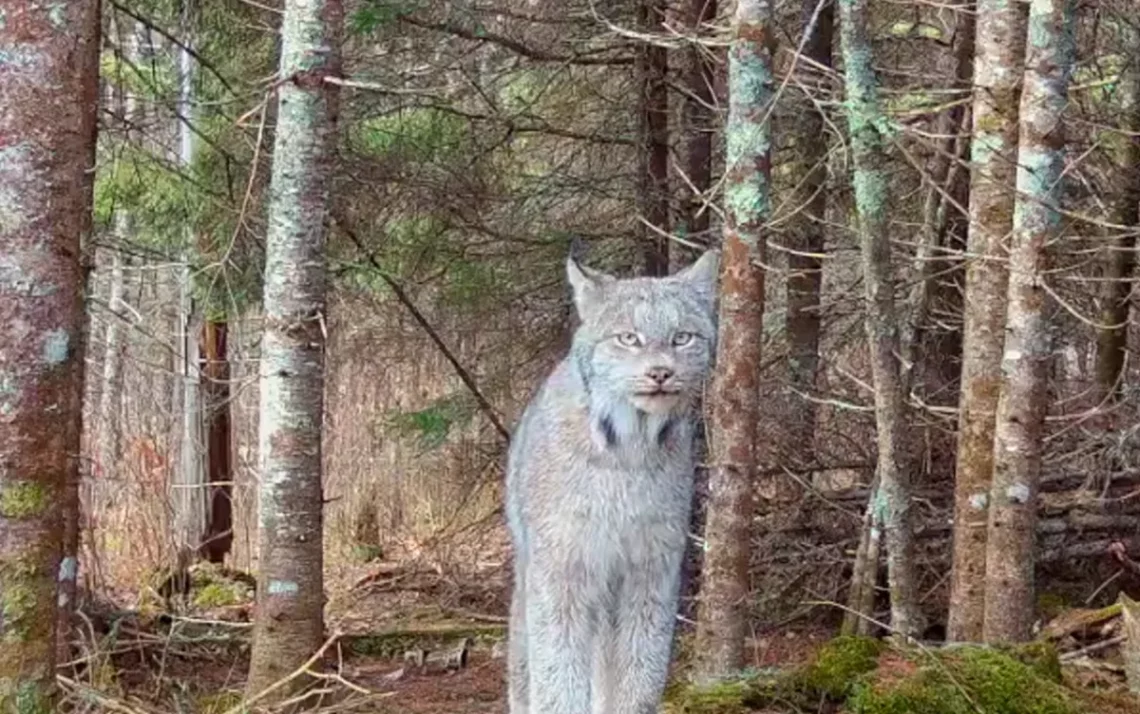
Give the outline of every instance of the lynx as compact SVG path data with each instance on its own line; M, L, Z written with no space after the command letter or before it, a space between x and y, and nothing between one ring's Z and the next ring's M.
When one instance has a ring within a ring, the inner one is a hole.
M657 710L669 664L692 497L695 408L714 354L717 255L710 251L688 268L671 277L619 279L585 267L571 256L566 265L580 322L569 354L552 372L524 412L512 440L508 464L506 508L515 556L508 648L509 709L512 714L648 714Z

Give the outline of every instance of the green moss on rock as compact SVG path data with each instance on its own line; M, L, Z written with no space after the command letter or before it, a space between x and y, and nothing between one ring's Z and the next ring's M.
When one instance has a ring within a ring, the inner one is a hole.
M825 697L832 700L840 700L846 696L860 677L875 669L880 655L886 646L882 641L864 637L842 636L827 643L810 663L790 677L793 688L808 695Z
M935 653L911 652L901 653L892 666L881 666L874 676L858 683L848 701L848 708L854 714L971 714L982 711L992 714L1081 714L1090 711L1066 688L1040 674L1038 668L1027 664L1005 652L981 647L962 647Z
M752 698L753 690L752 684L746 679L738 679L706 685L691 685L672 688L665 696L665 711L669 714L742 714L752 710L748 702Z

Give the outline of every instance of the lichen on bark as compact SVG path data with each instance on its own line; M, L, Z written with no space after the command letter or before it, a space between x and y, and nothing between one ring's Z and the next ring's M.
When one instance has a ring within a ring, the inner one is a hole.
M963 349L955 485L950 604L947 631L950 641L980 641L982 637L988 498L993 466L993 429L999 394L1001 353L1003 349L1007 280L1004 239L1012 228L1014 199L1013 192L1020 72L1025 40L1024 5L1003 0L980 0L977 4L974 92L972 105L973 131L963 327Z
M93 157L96 67L90 60L99 44L98 2L83 0L70 3L7 3L0 27L0 63L4 66L0 88L0 268L0 714L54 712L54 648L57 569L61 544L60 505L64 484L79 446L81 364L76 348L82 325L82 278L77 257L91 205L90 163Z
M721 260L717 367L711 393L709 502L705 534L706 545L698 620L697 679L710 682L727 676L743 667L749 585L750 525L752 521L759 397L759 367L763 337L764 282L764 225L770 207L770 108L773 97L771 29L771 6L767 0L738 0L734 20L732 45L729 58L730 100L726 132L728 162L725 183L726 222Z
M287 0L284 10L278 115L272 167L264 288L265 328L261 354L259 446L260 466L258 519L260 560L257 611L247 691L253 696L301 666L323 643L322 465L321 436L323 416L324 325L326 269L325 248L331 164L336 143L337 87L322 78L339 73L342 8L340 0ZM287 696L291 687L281 687L268 700Z
M922 628L922 617L918 608L913 536L910 511L910 479L904 455L905 404L898 355L900 350L888 221L886 217L887 195L884 143L891 130L878 98L878 82L873 68L868 0L839 0L842 51L845 65L845 111L852 150L853 181L865 291L865 326L870 350L876 416L878 491L886 547L891 607L891 627L905 635L918 635Z
M1047 245L1057 238L1060 225L1061 178L1064 166L1063 116L1074 59L1074 0L1032 0L1029 9L1029 38L1020 108L1020 140L1016 179L1017 194L1010 248L1004 351L1001 364L1002 380L994 432L992 485L990 490L986 553L983 636L988 643L1029 640L1035 611L1034 587L1036 495L1040 471L1051 342L1046 289Z

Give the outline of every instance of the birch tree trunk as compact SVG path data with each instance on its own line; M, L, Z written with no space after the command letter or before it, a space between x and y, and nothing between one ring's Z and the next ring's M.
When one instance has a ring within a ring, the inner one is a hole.
M97 444L95 450L99 471L105 475L113 475L117 463L121 438L120 417L123 366L122 353L125 336L125 331L122 321L125 316L123 308L124 294L124 272L123 259L119 250L113 248L107 251L110 263L109 290L107 301L109 313L104 334L103 358L98 408ZM120 239L130 232L130 220L124 211L115 215L115 232Z
M0 55L7 56L0 85L0 317L0 511L0 712L54 712L57 583L61 572L63 502L74 479L81 431L81 406L83 303L80 257L83 231L89 230L93 166L99 32L98 2L80 1L55 5L9 2L0 31Z
M1020 106L1020 141L1017 164L1017 196L1010 249L1005 346L1001 366L1003 377L994 433L994 466L988 523L983 636L988 643L1029 640L1035 611L1034 586L1036 499L1040 468L1050 346L1045 275L1048 243L1059 236L1061 181L1064 164L1064 134L1062 121L1074 59L1074 0L1031 0L1029 12L1026 66Z
M773 97L771 4L766 0L738 0L729 60L729 109L726 130L725 229L721 261L717 365L712 384L710 434L711 457L700 609L698 617L698 679L710 682L742 668L750 591L748 566L751 542L759 401L759 368L763 330L764 288L764 224L770 212L770 160L771 144L769 114Z
M261 355L259 444L260 462L258 519L259 541L258 597L248 690L253 695L295 670L323 643L322 473L321 442L323 407L326 263L325 248L332 157L336 145L337 86L322 80L339 72L342 7L339 0L287 0L284 10L278 112L271 179L264 291L265 324Z
M971 172L963 334L963 354L955 483L954 522L950 604L947 634L950 641L981 641L984 606L987 508L993 467L993 434L1001 377L1001 353L1003 348L1007 281L1003 241L1012 229L1017 128L1017 119L1025 29L1023 4L1000 0L979 0L977 7L972 117Z
M668 57L666 48L645 41L639 51L637 69L641 90L640 115L641 138L638 200L640 213L648 224L639 227L644 237L643 250L646 275L661 276L667 274L669 267L669 196L668 165L669 153L668 120L669 116ZM661 0L639 0L638 8L641 26L648 34L659 33L665 14L665 2Z
M1113 137L1112 154L1122 189L1109 219L1120 228L1111 229L1117 234L1109 240L1104 261L1100 316L1097 337L1096 375L1100 403L1119 400L1124 386L1122 378L1126 355L1136 243L1134 232L1140 224L1140 96L1140 68L1133 56L1121 73L1116 92L1121 119L1121 132ZM1140 45L1140 34L1130 28L1127 32L1127 46L1133 53Z
M922 629L922 618L918 607L910 506L910 480L904 456L905 403L899 361L899 340L887 214L887 193L882 132L887 120L879 105L877 81L872 64L868 0L846 0L840 3L841 44L845 67L846 110L852 150L853 176L866 297L866 328L871 356L877 432L878 482L873 505L884 528L891 607L891 626L904 635L918 635Z
M199 369L198 339L199 321L194 304L191 265L196 245L193 229L187 225L183 238L183 249L179 279L178 346L179 407L178 424L179 463L174 470L172 494L174 521L175 545L181 561L198 550L206 530L206 481L202 424L201 381ZM183 12L183 29L182 46L179 50L179 164L187 171L194 161L196 142L191 125L193 114L194 59L192 54L193 0L186 0Z

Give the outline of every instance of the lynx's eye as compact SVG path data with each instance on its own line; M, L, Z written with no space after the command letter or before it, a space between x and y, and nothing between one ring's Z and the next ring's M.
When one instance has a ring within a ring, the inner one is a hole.
M639 347L641 344L641 338L637 333L631 332L625 332L617 334L617 340L620 345L631 348L634 347Z
M682 347L692 343L695 337L693 333L681 331L674 334L672 340L673 347Z

